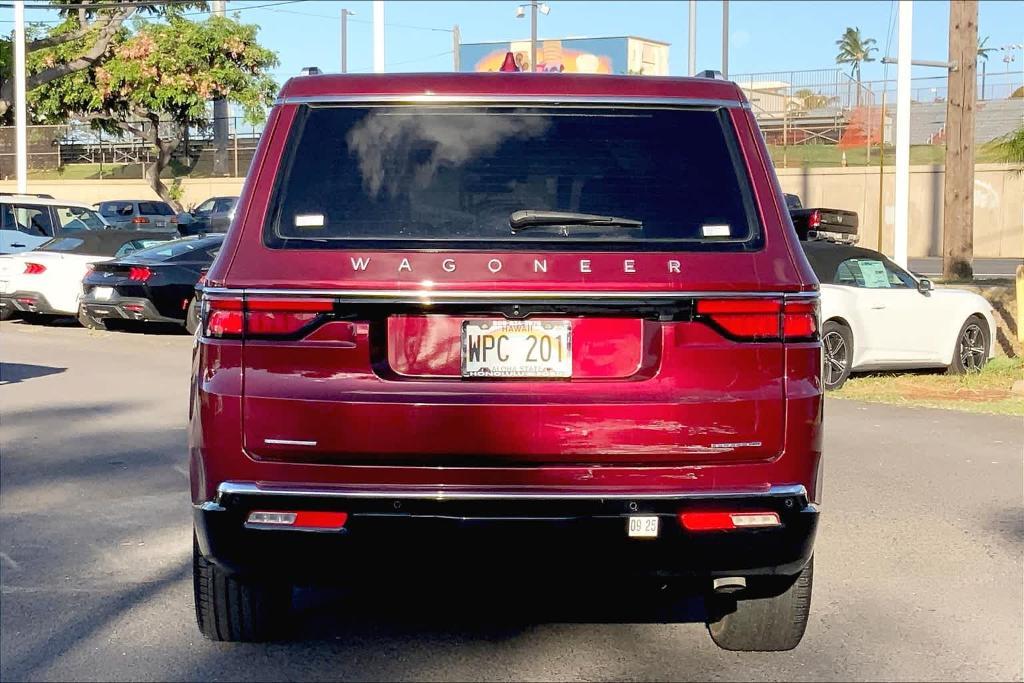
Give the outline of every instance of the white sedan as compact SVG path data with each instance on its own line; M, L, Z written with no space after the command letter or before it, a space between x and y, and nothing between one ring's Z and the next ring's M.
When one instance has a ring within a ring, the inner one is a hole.
M0 321L16 315L29 319L50 315L77 315L82 291L82 280L91 264L127 255L133 251L157 244L168 239L168 234L118 230L77 231L73 236L58 237L50 240L35 250L0 257Z
M992 306L980 295L964 290L949 288L935 289L929 280L916 278L880 253L869 249L826 242L804 242L804 251L821 284L821 313L824 362L823 379L826 389L838 389L854 371L926 368L945 368L956 374L980 369L994 353L995 328Z

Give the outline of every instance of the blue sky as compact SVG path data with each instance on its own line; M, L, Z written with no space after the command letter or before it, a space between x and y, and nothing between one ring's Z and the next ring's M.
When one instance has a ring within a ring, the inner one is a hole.
M876 38L881 55L885 48L891 25L895 25L896 3L892 0L775 2L734 0L730 4L730 73L827 68L834 66L835 42L847 25L860 26L863 35ZM261 25L261 41L278 52L281 62L275 74L282 81L306 65L316 65L327 71L340 70L339 15L343 6L356 12L349 25L349 71L369 71L372 65L371 2L315 0L289 3L272 0L228 0L228 12L238 12L242 20ZM387 0L386 5L386 59L389 71L432 71L451 69L451 26L459 23L464 42L529 38L529 21L515 18L516 1L468 1ZM551 14L540 17L540 37L635 35L671 42L671 74L686 75L688 4L684 1L641 1L549 0ZM944 60L947 55L948 2L940 0L914 1L914 58ZM988 46L1024 43L1024 2L1009 0L981 0L979 14L979 36L990 36ZM721 1L703 0L698 3L698 68L719 68L721 51ZM882 67L878 62L864 66L864 79L882 78ZM990 57L988 72L1006 70L1000 52ZM29 10L29 20L53 20L53 11ZM9 30L10 8L0 10L3 30ZM1011 70L1024 68L1024 54L1018 50ZM934 69L915 68L915 76L937 75ZM895 28L889 53L896 54Z

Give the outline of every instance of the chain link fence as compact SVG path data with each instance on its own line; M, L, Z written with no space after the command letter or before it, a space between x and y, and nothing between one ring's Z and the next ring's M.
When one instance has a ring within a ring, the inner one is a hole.
M144 138L127 132L115 135L94 129L87 123L75 122L57 126L29 126L27 133L28 168L31 177L40 180L67 179L143 179L146 167L155 160L157 152ZM181 131L175 124L160 123L160 136L164 139L181 137L170 164L163 177L213 177L216 149L212 128ZM241 177L247 173L263 128L248 124L241 118L229 117L227 121L226 176ZM0 179L13 179L15 174L15 131L13 127L0 127ZM149 121L140 121L132 124L145 132L152 125Z

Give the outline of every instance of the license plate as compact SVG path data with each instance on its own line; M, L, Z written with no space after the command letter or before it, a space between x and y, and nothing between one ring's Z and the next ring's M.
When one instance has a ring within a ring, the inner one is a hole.
M628 536L638 538L657 538L659 530L659 518L656 516L630 516L628 519Z
M567 378L572 376L571 325L569 321L468 320L463 322L461 346L461 374L465 377L518 378Z
M108 300L112 297L113 291L113 287L97 287L93 290L94 298L98 300Z

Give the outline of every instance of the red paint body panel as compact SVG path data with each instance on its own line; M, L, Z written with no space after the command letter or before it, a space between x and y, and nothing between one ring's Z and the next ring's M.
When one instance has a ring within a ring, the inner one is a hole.
M196 346L190 438L193 501L214 500L218 484L226 481L385 490L398 487L458 490L577 492L581 490L657 492L765 490L774 485L802 484L817 499L822 419L820 343L745 342L729 339L700 320L660 320L597 314L573 317L575 350L572 380L467 381L459 378L458 330L465 315L391 312L384 318L329 322L293 341L199 339ZM799 246L756 123L747 108L729 108L764 234L764 248L754 252L556 252L275 250L264 246L261 233L297 106L286 98L405 96L524 97L590 97L609 100L654 99L744 101L734 83L697 79L512 74L434 75L322 76L289 80L267 125L221 253L206 278L209 286L243 290L310 290L434 292L653 292L722 293L814 292L818 286Z

